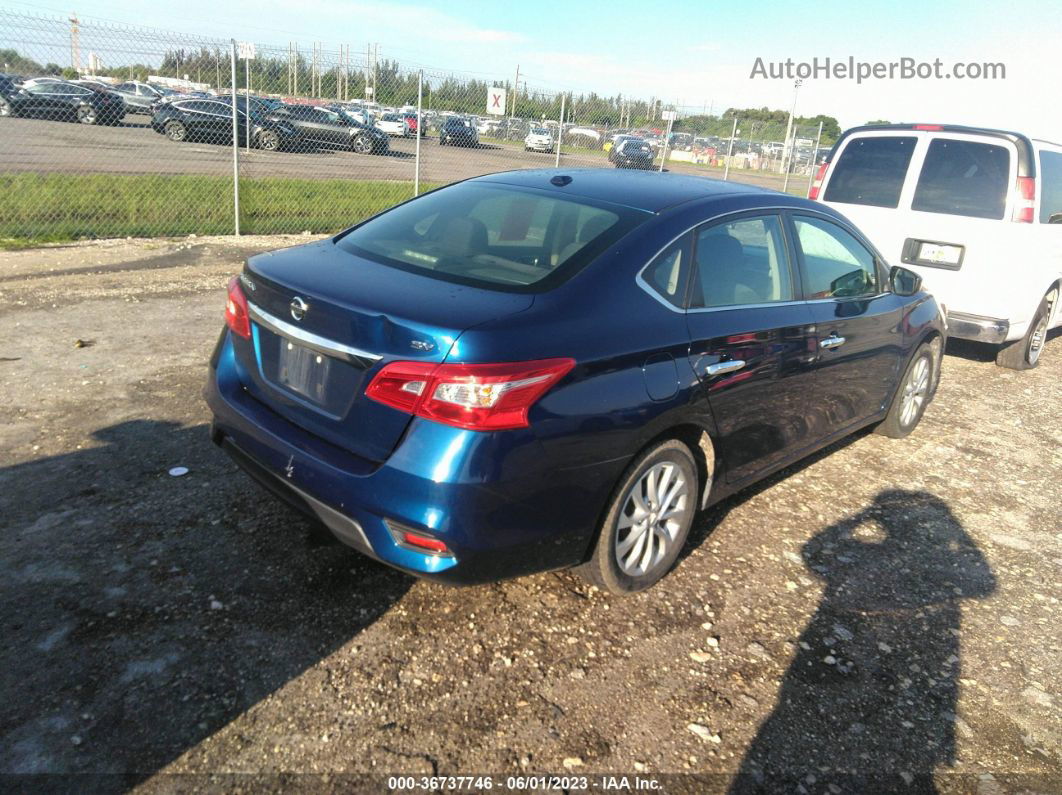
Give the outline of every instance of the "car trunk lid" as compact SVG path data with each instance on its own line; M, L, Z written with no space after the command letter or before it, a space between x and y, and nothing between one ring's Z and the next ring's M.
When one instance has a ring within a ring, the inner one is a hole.
M364 392L376 371L391 360L442 362L464 329L523 310L531 305L533 297L454 284L380 264L341 249L329 240L255 256L248 260L241 281L248 304L252 332L249 340L233 336L246 392L294 424L354 454L373 461L384 461L401 438L411 416L366 398Z

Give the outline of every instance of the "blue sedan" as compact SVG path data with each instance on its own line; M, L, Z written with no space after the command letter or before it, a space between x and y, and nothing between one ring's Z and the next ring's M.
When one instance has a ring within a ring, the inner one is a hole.
M939 307L911 271L888 266L878 252L842 215L820 204L748 186L681 175L594 169L518 171L464 181L404 203L329 239L252 257L229 285L225 328L214 351L206 396L213 415L212 438L269 490L323 522L341 540L380 561L418 576L471 584L570 566L613 594L652 586L674 565L698 511L865 425L899 438L916 427L936 389L945 332Z

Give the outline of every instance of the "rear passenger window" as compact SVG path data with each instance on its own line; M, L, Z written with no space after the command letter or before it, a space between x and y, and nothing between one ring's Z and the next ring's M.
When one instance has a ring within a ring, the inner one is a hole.
M642 275L645 282L663 299L674 306L680 308L684 307L689 265L689 236L686 235L663 252L646 268Z
M823 219L804 216L794 216L793 220L804 263L804 279L805 297L810 300L829 298L846 298L873 295L878 292L878 276L873 254L851 234L838 225Z
M695 252L693 296L691 306L708 308L768 303L793 300L794 294L778 216L768 215L741 219L705 227L697 235Z
M989 219L1002 219L1004 215L1010 168L1010 154L1007 148L999 145L941 138L931 141L919 178L911 209L929 212Z
M842 152L829 179L824 197L825 201L893 208L897 208L916 140L914 136L874 136L851 139Z
M1041 199L1040 212L1040 223L1049 223L1052 215L1062 213L1062 154L1054 152L1041 151L1040 156Z

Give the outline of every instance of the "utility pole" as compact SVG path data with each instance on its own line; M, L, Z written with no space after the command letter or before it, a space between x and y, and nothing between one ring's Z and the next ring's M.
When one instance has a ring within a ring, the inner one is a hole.
M71 52L71 67L80 74L79 25L79 21L75 13L69 19L71 26L70 30Z
M516 76L513 88L513 94L512 111L510 115L510 133L512 127L513 117L515 117L517 96L519 88L520 65L517 65L516 72Z
M802 84L802 80L798 79L794 83L794 91L793 100L788 120L785 140L783 144L784 150L783 164L785 168L785 185L783 189L787 188L788 180L788 172L791 164L792 150L790 143L790 136L793 129L793 125L795 109L797 102L798 91Z

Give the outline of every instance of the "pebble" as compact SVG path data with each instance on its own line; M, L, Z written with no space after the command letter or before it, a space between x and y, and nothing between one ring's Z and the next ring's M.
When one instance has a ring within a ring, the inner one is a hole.
M634 761L634 767L635 771L639 773L645 772L647 768L645 764L639 761Z
M700 739L717 744L721 743L721 737L718 733L714 733L707 727L701 724L695 723L691 723L686 727Z
M709 637L706 642L707 645L712 648L717 648L719 645L719 639L716 637Z
M704 663L709 661L713 657L709 653L701 651L692 651L689 656L695 663Z
M836 658L832 655L828 655L823 658L823 662L828 665L833 665L837 662Z
M1000 618L1000 622L1006 626L1011 627L1019 625L1020 621L1016 618L1008 615L1005 615Z
M573 768L583 766L584 763L582 759L578 757L565 757L562 763L564 768L571 771Z

